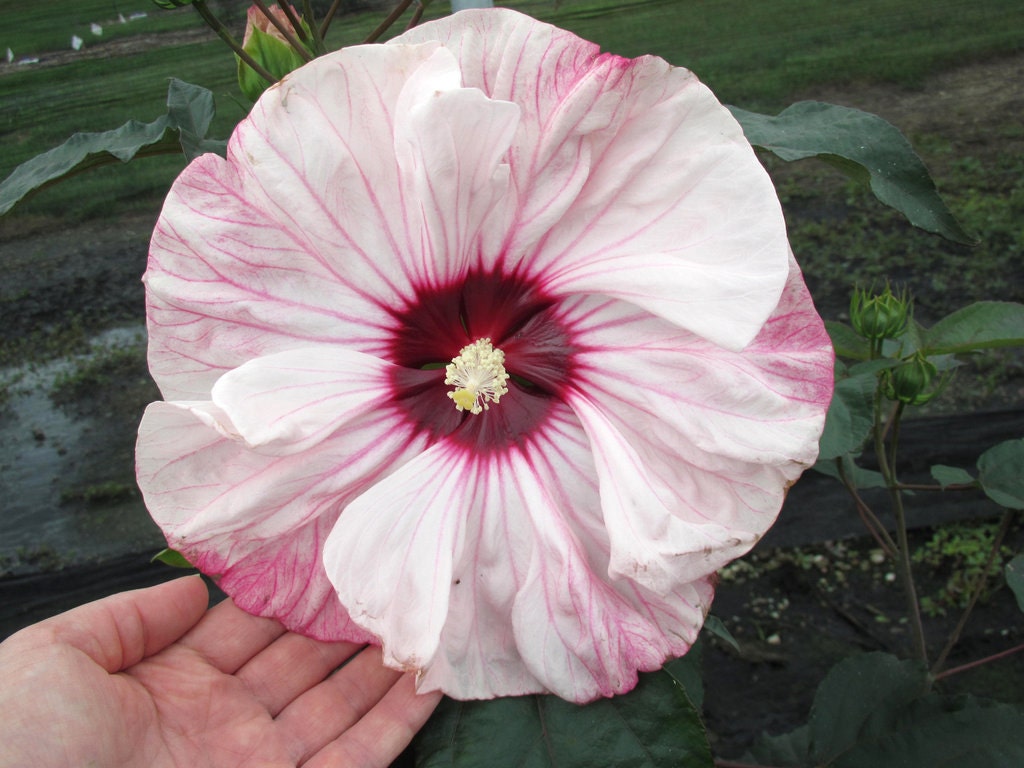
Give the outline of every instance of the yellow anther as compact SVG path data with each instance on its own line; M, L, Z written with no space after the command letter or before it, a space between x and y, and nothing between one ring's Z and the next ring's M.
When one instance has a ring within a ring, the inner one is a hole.
M509 392L505 385L509 377L504 368L504 352L493 347L489 338L482 338L463 348L446 368L445 385L455 385L454 391L448 393L448 397L452 399L457 410L478 414L483 410L488 410L490 402L498 403L501 396Z

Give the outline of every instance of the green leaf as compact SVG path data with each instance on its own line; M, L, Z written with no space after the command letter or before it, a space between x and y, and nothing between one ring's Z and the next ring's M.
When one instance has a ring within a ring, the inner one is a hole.
M416 740L417 768L583 768L625 766L632 768L713 768L711 753L699 714L671 674L662 671L641 675L637 688L628 694L600 700L585 706L574 705L552 696L526 696L467 702L444 699Z
M704 625L704 629L716 637L728 644L737 651L741 651L738 643L721 619L716 616L709 614L706 618Z
M684 657L667 661L662 670L667 673L682 687L688 698L698 712L702 710L704 694L702 672L703 644L699 638Z
M860 742L877 739L904 706L924 693L927 687L925 670L915 662L903 661L885 653L870 653L845 659L830 670L816 692L809 722L809 752L816 764L828 764Z
M159 562L173 567L191 569L196 568L179 552L170 548L166 548L157 553L150 561L154 563Z
M868 185L879 200L904 214L913 225L960 243L971 244L975 242L962 228L943 203L923 163L899 130L878 116L858 110L820 102L804 101L792 105L775 117L729 107L741 125L748 140L755 146L771 152L786 161L815 157L833 165L855 180Z
M878 471L865 469L857 465L851 455L847 455L834 459L820 460L812 467L814 470L833 478L842 481L837 463L842 465L843 473L849 482L858 489L886 488L887 486L883 475Z
M216 111L212 92L205 88L176 79L171 77L167 99L168 117L172 126L178 130L181 149L189 161L202 154L213 152L223 156L226 151L226 142L210 140L205 138Z
M870 355L870 348L867 340L860 336L852 327L837 321L825 321L825 326L833 345L837 356L857 360L867 360Z
M1024 439L1016 439L1003 442L984 452L979 458L977 464L979 472L978 481L987 496L1001 506L1012 509L1024 509Z
M808 752L809 727L804 725L789 733L778 735L763 735L747 754L743 757L743 763L761 764L778 768L806 768L809 759Z
M65 143L18 166L0 185L0 216L30 194L57 182L91 169L120 162L125 163L134 158L184 152L189 159L206 151L223 151L225 143L203 139L213 116L213 95L202 88L172 78L168 93L168 113L147 124L132 120L116 129L104 132L75 134Z
M1007 584L1015 595L1018 606L1023 613L1024 611L1024 553L1014 557L1005 567L1005 576Z
M860 449L870 434L873 424L873 398L877 383L876 374L868 372L839 380L836 384L832 400L827 413L825 426L819 445L819 460L833 459L851 453L859 453Z
M1024 304L1008 302L985 301L972 304L949 315L924 332L921 342L923 350L929 355L966 353L985 349L1024 345Z
M786 735L761 740L751 752L752 758L782 768L816 766L835 768L895 768L923 766L930 768L983 768L1024 765L1024 742L1019 738L1024 729L1024 714L1012 706L965 697L941 696L927 693L927 673L920 665L879 652L844 659L830 671L816 692L809 723Z
M930 695L911 702L899 709L874 739L866 740L834 762L835 768L895 768L905 766L926 766L930 768L983 768L1024 766L1024 713L1011 705L964 696L946 696Z
M931 476L944 488L954 485L967 485L975 483L974 477L964 469L945 465L933 465L930 470Z

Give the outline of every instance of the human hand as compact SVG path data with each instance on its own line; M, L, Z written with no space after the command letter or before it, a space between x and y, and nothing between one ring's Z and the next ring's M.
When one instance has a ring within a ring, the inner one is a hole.
M380 649L348 643L324 643L285 631L277 621L248 615L227 601L207 611L208 591L200 578L194 576L96 601L22 630L0 645L0 766L97 766L158 766L276 768L280 766L371 768L387 766L404 749L441 699L438 693L416 695L411 676L382 667Z

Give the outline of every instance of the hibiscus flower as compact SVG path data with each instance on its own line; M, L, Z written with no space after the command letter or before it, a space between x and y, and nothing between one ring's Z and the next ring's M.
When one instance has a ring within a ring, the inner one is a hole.
M814 460L832 383L832 350L789 249L777 196L735 120L691 73L652 56L629 60L510 10L469 11L414 29L386 45L353 47L316 59L268 90L233 134L226 158L201 156L176 180L155 228L146 277L151 370L166 400L149 406L139 429L138 478L148 507L169 541L245 608L320 639L380 643L387 664L418 674L420 688L469 699L550 691L577 703L630 690L638 676L689 650L710 607L715 570L748 550L775 520L787 489Z

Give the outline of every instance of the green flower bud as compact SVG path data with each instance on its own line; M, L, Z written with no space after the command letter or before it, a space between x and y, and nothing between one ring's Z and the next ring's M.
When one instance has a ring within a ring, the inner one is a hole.
M937 374L937 367L921 353L917 352L897 367L887 372L886 381L886 395L889 399L911 405L924 405L940 392L943 387L939 386L929 390Z
M289 44L281 32L257 6L251 6L247 15L247 24L242 47L252 58L276 78L280 79L306 62L305 58ZM250 99L255 101L270 84L239 58L238 63L238 79L241 90ZM294 31L288 17L279 6L275 5L269 8L272 15L289 30ZM309 31L304 20L302 20L303 33L309 40ZM301 39L302 35L295 33L296 39Z
M161 8L170 10L192 4L193 0L152 0L153 4Z
M905 291L895 296L888 285L882 294L873 294L866 290L855 289L851 301L850 313L852 325L859 334L865 338L873 340L891 339L899 336L906 327L911 311L911 302Z

